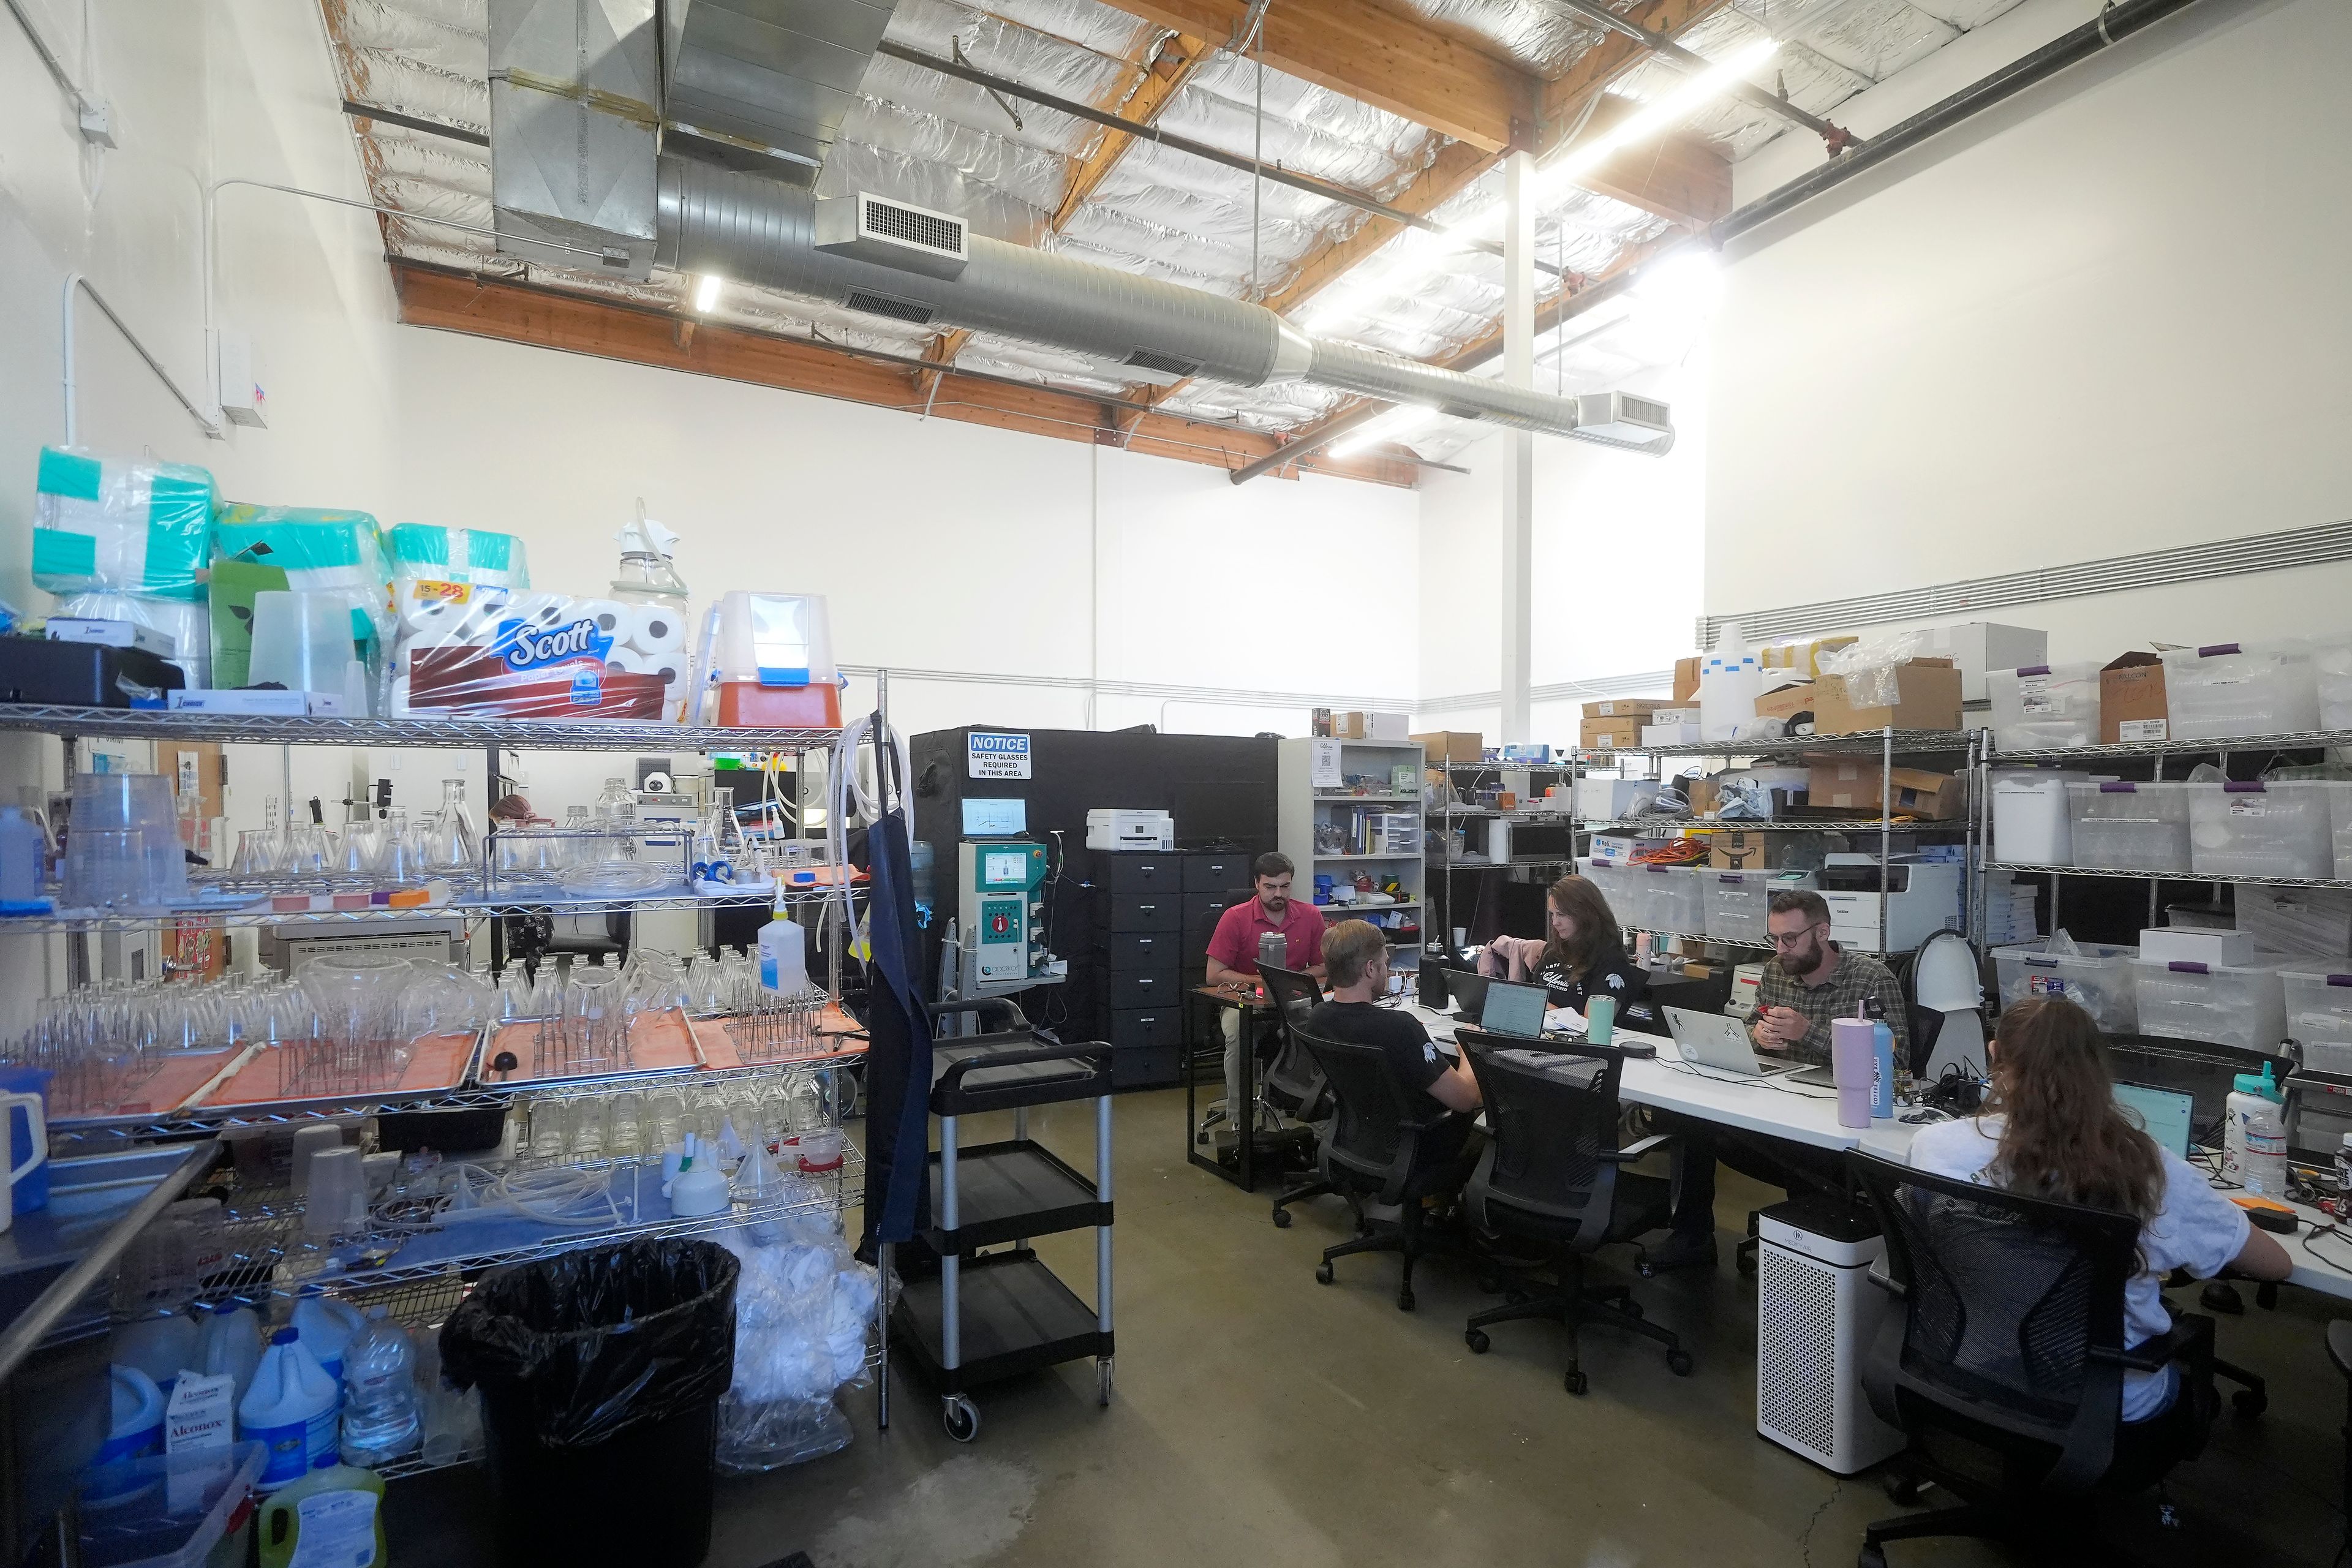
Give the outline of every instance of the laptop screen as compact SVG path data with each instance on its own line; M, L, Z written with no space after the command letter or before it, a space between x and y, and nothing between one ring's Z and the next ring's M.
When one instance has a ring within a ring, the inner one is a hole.
M1546 986L1491 981L1487 984L1479 1026L1491 1033L1533 1038L1541 1036L1548 994Z
M2115 1100L2137 1120L2155 1142L2185 1160L2189 1153L2193 1098L2189 1092L2119 1081L2113 1089Z

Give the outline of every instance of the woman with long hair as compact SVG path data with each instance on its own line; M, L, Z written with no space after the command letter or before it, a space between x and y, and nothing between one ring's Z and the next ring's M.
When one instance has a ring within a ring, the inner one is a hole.
M1615 997L1619 1009L1648 994L1648 978L1628 962L1619 924L1599 887L1585 878L1568 874L1552 884L1547 894L1548 931L1544 939L1497 937L1479 954L1479 972L1514 981L1537 981L1548 986L1549 1005L1583 1011L1589 997L1601 994Z
M2157 1144L2116 1100L2104 1038L2087 1011L2061 996L2033 997L2004 1010L1990 1049L1990 1092L1984 1110L1973 1118L1920 1128L1910 1147L1910 1163L1926 1171L2131 1215L2140 1223L2139 1271L2126 1283L2126 1347L2163 1335L2171 1326L2159 1292L2163 1276L2179 1267L2202 1279L2229 1268L2256 1279L2284 1279L2292 1267L2285 1250L2185 1161ZM2164 1373L2126 1371L2122 1406L2126 1422L2144 1422L2164 1414L2177 1396L2177 1379L2168 1368Z

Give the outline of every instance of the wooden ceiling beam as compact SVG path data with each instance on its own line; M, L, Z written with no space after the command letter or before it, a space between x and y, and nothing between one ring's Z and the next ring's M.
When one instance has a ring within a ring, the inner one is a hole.
M403 323L856 402L908 413L945 418L1072 441L1115 441L1100 400L1052 388L1012 385L946 371L934 395L925 395L926 372L867 359L839 349L702 321L691 335L677 331L680 315L667 310L404 263L389 259ZM1131 438L1118 441L1131 450L1234 470L1272 451L1278 443L1270 437L1156 413L1143 416ZM1410 488L1419 473L1412 464L1375 457L1318 461L1313 471Z
M1267 65L1486 150L1498 152L1533 124L1541 80L1530 72L1486 54L1411 16L1356 0L1276 0L1264 14L1261 53ZM1249 0L1106 0L1113 8L1222 47L1234 36L1251 10Z
M1578 178L1578 185L1690 228L1703 228L1728 214L1732 205L1732 178L1728 162L1701 137L1671 132L1620 150ZM1630 100L1606 93L1600 98L1587 128L1588 135L1601 132L1640 111Z

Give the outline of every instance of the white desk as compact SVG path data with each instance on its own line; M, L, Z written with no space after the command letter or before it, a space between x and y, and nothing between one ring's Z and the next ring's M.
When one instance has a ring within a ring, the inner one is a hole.
M2335 1223L2324 1213L2306 1205L2292 1205L2304 1226L2292 1236L2273 1236L2286 1250L2294 1266L2287 1282L2342 1300L2352 1300L2352 1270L2327 1259L2352 1261L2352 1226L2345 1233L2317 1238L2313 1244L2318 1254L2304 1246L2314 1231Z

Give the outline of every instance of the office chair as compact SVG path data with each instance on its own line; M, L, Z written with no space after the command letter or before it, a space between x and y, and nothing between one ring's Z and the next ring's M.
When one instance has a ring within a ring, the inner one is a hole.
M2328 1323L2326 1332L2326 1347L2329 1359L2339 1373L2347 1380L2347 1400L2346 1423L2340 1433L2345 1441L2343 1490L2344 1513L2347 1522L2344 1544L2339 1550L2338 1559L2346 1552L2352 1552L2352 1320L2336 1320Z
M1323 1182L1349 1202L1356 1215L1358 1236L1325 1249L1315 1274L1319 1284L1334 1282L1333 1262L1339 1257L1366 1252L1396 1252L1402 1255L1402 1273L1397 1301L1400 1311L1413 1310L1412 1272L1416 1260L1431 1250L1459 1250L1452 1244L1430 1239L1424 1232L1422 1199L1444 1192L1454 1173L1424 1145L1428 1135L1452 1114L1433 1097L1400 1080L1381 1047L1338 1041L1292 1023L1291 1035L1320 1069L1335 1100L1318 1145L1318 1168ZM1395 1220L1375 1220L1368 1211L1374 1205L1397 1208Z
M1567 1336L1565 1389L1581 1396L1590 1385L1579 1362L1579 1326L1587 1321L1609 1322L1661 1342L1671 1372L1688 1376L1694 1363L1675 1334L1644 1320L1640 1304L1622 1287L1587 1287L1584 1260L1602 1246L1667 1226L1671 1216L1671 1184L1662 1179L1628 1173L1623 1167L1673 1143L1673 1134L1657 1134L1619 1149L1621 1054L1604 1047L1552 1046L1537 1060L1513 1052L1514 1041L1458 1026L1457 1037L1479 1085L1490 1139L1465 1191L1466 1212L1479 1234L1537 1245L1558 1275L1558 1287L1471 1316L1465 1330L1465 1344L1480 1355L1491 1348L1486 1328L1500 1322L1543 1317L1561 1323Z
M1291 1025L1306 1017L1323 998L1319 985L1307 972L1260 965L1260 977L1276 1006L1276 1026L1280 1043L1276 1056L1258 1080L1259 1097L1299 1124L1320 1123L1329 1116L1329 1092L1320 1069L1297 1041ZM1280 1193L1272 1203L1272 1220L1276 1228L1286 1228L1291 1221L1286 1205L1335 1190L1320 1176ZM1304 1148L1311 1151L1316 1140L1308 1138Z
M1878 1521L1867 1527L1857 1568L1884 1568L1885 1542L1951 1535L2000 1537L2063 1559L2108 1557L2089 1497L2140 1490L2201 1450L2217 1401L2210 1376L2211 1319L2184 1314L2163 1337L2127 1350L2122 1344L2125 1284L2137 1268L2138 1223L2129 1215L2007 1192L1856 1153L1852 1164L1884 1227L1886 1274L1870 1277L1904 1301L1864 1354L1863 1380L1874 1407L1912 1439L1887 1489L1897 1501L1911 1501L1925 1479L1965 1499L1961 1506ZM2159 1372L2170 1365L2179 1370L2179 1403L2167 1415L2126 1430L2120 1415L2125 1371ZM1929 1436L1989 1450L2000 1463L1997 1481L1962 1475L1927 1456Z

